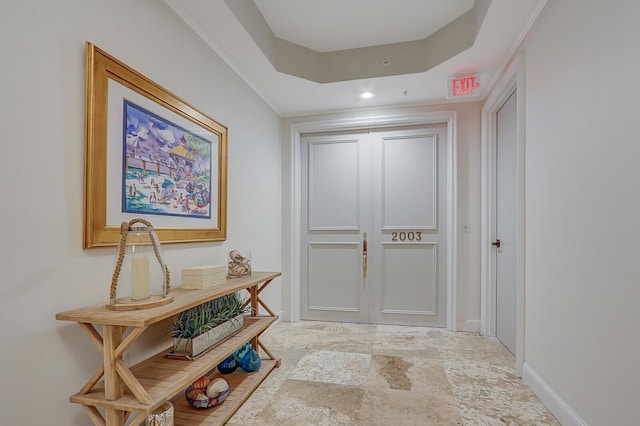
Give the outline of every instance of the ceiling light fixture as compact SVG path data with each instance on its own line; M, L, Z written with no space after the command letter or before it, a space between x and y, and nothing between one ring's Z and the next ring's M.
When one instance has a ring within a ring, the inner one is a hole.
M367 91L360 94L360 98L365 99L369 99L373 98L374 94L375 93Z

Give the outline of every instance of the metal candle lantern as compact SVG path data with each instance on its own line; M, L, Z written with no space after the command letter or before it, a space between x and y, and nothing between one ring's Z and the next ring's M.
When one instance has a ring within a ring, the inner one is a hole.
M133 219L128 222L121 222L121 235L115 267L111 283L110 298L107 308L113 310L130 310L151 308L169 303L174 298L170 293L170 276L169 271L162 258L159 241L151 223L143 219ZM133 226L140 223L145 226Z

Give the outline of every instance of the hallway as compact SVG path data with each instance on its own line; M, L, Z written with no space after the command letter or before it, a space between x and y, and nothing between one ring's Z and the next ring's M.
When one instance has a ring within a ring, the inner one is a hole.
M297 323L281 323L264 334L262 340L275 356L282 358L282 365L272 373L228 423L233 426L370 425L420 426L437 425L481 425L538 426L559 424L521 380L512 374L514 358L496 339L472 333L450 332L444 329L397 326L302 321Z

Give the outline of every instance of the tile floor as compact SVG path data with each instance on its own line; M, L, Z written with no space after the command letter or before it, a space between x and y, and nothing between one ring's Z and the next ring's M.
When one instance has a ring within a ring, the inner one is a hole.
M227 424L233 426L379 425L410 426L449 425L482 426L487 425L530 426L560 425L521 380L513 375L514 358L496 339L468 333L432 328L302 321L295 323L282 322L266 332L261 339L274 355L282 360L282 366L274 370Z

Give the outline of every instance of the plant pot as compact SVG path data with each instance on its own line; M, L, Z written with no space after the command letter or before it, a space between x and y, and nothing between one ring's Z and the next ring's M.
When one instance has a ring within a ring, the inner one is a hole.
M172 354L193 358L212 348L225 339L243 329L243 321L244 315L241 314L217 326L205 333L190 339L180 338L173 338L173 350Z

